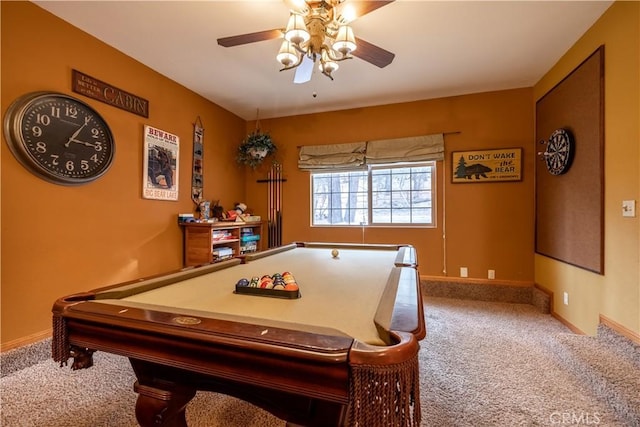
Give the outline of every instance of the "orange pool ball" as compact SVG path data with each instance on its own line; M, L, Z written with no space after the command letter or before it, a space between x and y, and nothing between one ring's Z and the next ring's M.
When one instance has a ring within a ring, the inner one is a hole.
M290 291L295 291L299 289L297 283L289 283L285 285L285 290Z

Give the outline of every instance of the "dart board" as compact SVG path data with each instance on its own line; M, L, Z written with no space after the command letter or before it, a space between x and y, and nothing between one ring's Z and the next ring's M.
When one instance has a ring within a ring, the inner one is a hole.
M548 172L554 175L559 175L567 172L571 164L574 152L574 142L571 134L566 129L557 129L552 134L548 140L546 150L544 154L544 158Z

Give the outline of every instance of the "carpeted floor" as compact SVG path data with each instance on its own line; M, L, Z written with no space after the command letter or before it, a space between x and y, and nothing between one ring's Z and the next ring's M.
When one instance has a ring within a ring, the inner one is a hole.
M604 426L639 426L640 354L637 346L613 345L624 350L610 361L607 351L594 351L590 345L604 346L601 340L573 335L559 322L530 305L425 297L425 312L428 331L420 349L422 426L442 427L599 425ZM49 350L46 343L2 354L1 403L1 426L6 427L89 427L136 427L134 409L136 396L132 386L135 379L126 358L98 352L95 356L95 366L87 370L74 371L60 367L47 357ZM199 393L186 409L190 427L217 427L284 426L284 422L263 411L236 399L212 393ZM605 374L584 375L593 369L613 363L624 369L608 369ZM585 362L575 363L570 354L577 350L585 350L589 357ZM631 367L637 367L634 372L627 372Z
M465 300L428 298L426 310L428 333L421 352L423 425L428 426L511 426L584 425L621 426L633 424L619 416L603 399L585 385L585 379L557 361L557 352L564 349L550 346L549 342L568 336L579 340L590 338L575 335L550 316L539 312L530 305L482 302Z

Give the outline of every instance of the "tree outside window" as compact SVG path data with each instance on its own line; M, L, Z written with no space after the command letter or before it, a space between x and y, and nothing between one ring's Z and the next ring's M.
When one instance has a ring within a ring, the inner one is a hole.
M433 175L435 171L435 162L409 164L369 166L367 170L311 173L312 201L312 225L317 226L330 225L337 226L386 225L433 225Z

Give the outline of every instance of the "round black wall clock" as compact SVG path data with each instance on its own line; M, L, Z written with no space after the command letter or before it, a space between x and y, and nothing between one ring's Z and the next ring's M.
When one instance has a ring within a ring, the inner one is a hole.
M571 164L574 153L574 141L570 132L565 129L557 129L552 134L546 143L547 145L545 152L543 154L548 172L553 175L559 175L567 172ZM540 142L545 143L545 141Z
M83 101L61 93L51 92L32 92L24 95L13 102L7 110L4 121L4 132L9 147L16 158L34 174L50 182L65 185L77 185L90 182L105 174L114 160L115 145L112 134L106 122L97 111Z

